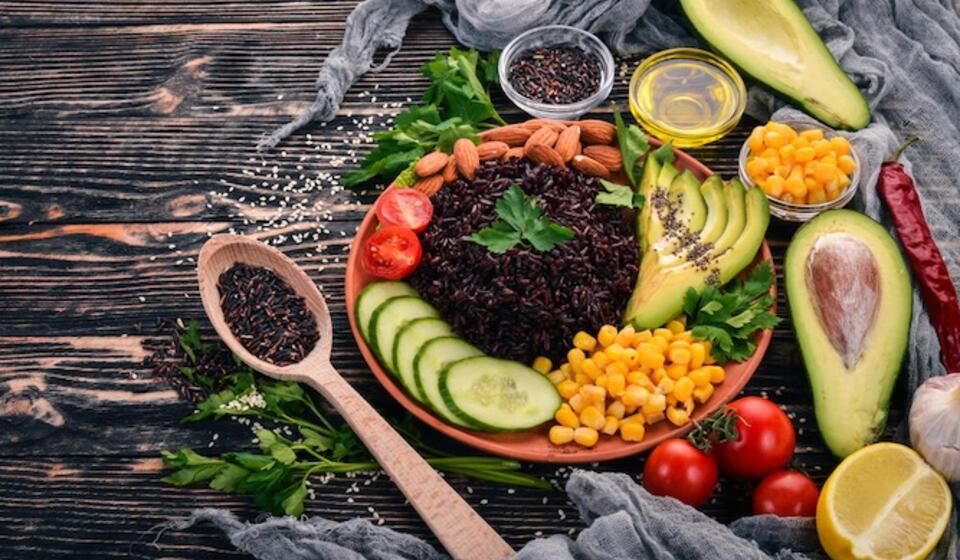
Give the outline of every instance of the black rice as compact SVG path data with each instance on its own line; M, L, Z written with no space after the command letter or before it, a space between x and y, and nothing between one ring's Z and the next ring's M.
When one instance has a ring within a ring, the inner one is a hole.
M296 294L290 286L270 269L237 263L221 274L218 280L221 307L228 326L246 349L262 360L281 366L297 363L313 350L319 338L315 317L306 306L305 300Z
M433 197L434 215L429 228L420 235L424 251L423 261L410 280L419 293L438 308L453 330L489 354L528 363L539 354L559 359L569 347L570 340L578 330L595 331L605 323L617 324L637 276L639 258L632 221L621 208L595 204L594 199L602 188L598 180L565 168L534 164L524 159L513 159L507 162L491 161L482 165L473 181L458 180L444 187ZM545 253L519 246L497 255L480 245L463 239L498 219L494 204L512 184L518 184L528 196L533 195L549 220L572 229L576 236Z
M551 104L570 104L588 98L599 90L601 75L600 62L595 56L577 47L541 47L522 52L510 66L509 81L516 91L527 98L540 103Z

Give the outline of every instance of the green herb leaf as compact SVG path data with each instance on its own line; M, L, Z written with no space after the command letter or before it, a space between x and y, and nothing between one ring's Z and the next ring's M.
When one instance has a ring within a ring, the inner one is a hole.
M231 464L225 464L223 467L211 481L209 485L211 489L217 490L228 493L236 493L251 472L237 465Z
M595 199L596 203L640 210L643 206L645 201L643 195L634 193L630 187L611 182L600 178L601 185L605 188L606 192L598 193Z
M672 162L675 160L675 155L672 144L672 141L667 141L651 153L652 156L657 158L661 163Z
M285 514L296 517L301 515L304 510L304 501L308 493L305 484L302 482L294 487L293 491L286 495L281 504Z
M625 125L617 105L613 103L613 110L619 145L623 160L624 170L632 184L636 186L641 175L641 158L649 149L649 142L645 133L635 125Z
M536 202L536 197L527 197L520 187L512 185L496 203L496 209L500 219L464 239L484 246L493 253L501 254L514 247L525 242L530 244L535 249L542 252L550 251L556 246L574 237L575 233L568 228L551 222L545 217Z

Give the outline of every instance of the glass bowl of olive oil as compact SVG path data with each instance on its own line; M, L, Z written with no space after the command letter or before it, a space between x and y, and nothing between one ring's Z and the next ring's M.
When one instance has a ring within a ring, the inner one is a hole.
M691 48L677 48L659 52L647 58L639 65L630 82L629 93L630 109L637 121L652 135L664 141L672 141L676 147L696 147L718 140L736 127L743 113L746 102L746 91L744 83L736 69L726 61L707 51Z

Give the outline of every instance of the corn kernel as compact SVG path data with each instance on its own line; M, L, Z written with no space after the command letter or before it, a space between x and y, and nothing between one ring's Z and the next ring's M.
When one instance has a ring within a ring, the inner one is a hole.
M635 328L631 325L627 325L620 330L614 342L625 347L629 346L635 333Z
M662 337L665 341L669 342L673 337L673 332L666 328L658 328L653 330L654 337Z
M675 336L673 340L669 342L669 347L668 351L676 348L689 349L690 345L690 341L682 338L683 333Z
M750 150L754 152L762 151L764 147L764 135L765 129L761 126L756 126L753 130L748 138L747 143Z
M618 331L616 327L612 325L603 325L598 332L597 341L601 346L606 347L613 343L618 333Z
M798 147L794 153L794 160L798 163L803 163L811 161L816 157L816 152L814 148L807 146Z
M572 428L580 427L580 422L577 415L568 403L563 403L555 414L554 418L560 425Z
M708 384L701 387L697 387L693 390L692 395L694 399L698 402L702 404L706 403L710 398L714 392L714 385Z
M647 374L640 370L633 370L628 373L626 379L627 385L636 385L643 386L651 382Z
M710 382L716 384L723 382L725 378L725 371L723 367L717 366L710 366L709 369L711 377Z
M597 340L592 336L586 332L580 331L573 336L573 345L585 352L592 352L596 348Z
M568 403L573 411L574 412L579 415L579 414L589 403L585 401L582 396L578 392L572 396L568 399Z
M677 402L677 404L666 409L666 418L672 423L677 426L683 426L689 422L690 415L693 409L693 403L689 400L685 402Z
M618 431L619 425L619 419L609 414L606 418L604 426L601 429L602 433L613 436Z
M574 441L578 444L585 447L592 447L597 443L599 436L598 430L588 427L579 427L574 430Z
M850 146L849 142L845 137L839 136L835 136L829 140L831 147L836 153L838 156L850 154Z
M638 385L628 385L625 389L621 399L624 405L636 407L644 406L648 401L650 397L650 392L646 389Z
M625 348L617 342L615 342L607 347L605 351L607 357L613 362L625 360L626 355L625 352Z
M666 399L665 394L654 393L650 395L646 402L642 407L642 411L646 414L657 412L662 412L666 407Z
M658 385L663 378L667 377L665 369L661 367L653 370L649 376L652 382Z
M630 422L620 426L620 435L624 442L639 442L643 440L645 436L645 425L641 422Z
M827 201L827 195L825 190L820 189L818 190L811 190L808 195L807 204L819 204Z
M699 368L702 366L706 355L706 350L703 344L698 342L695 342L690 345L690 361L688 365L691 370Z
M823 139L824 135L821 129L814 128L806 130L800 132L799 135L809 141L812 142Z
M567 379L557 384L557 390L561 397L566 400L571 398L572 396L576 394L579 389L579 385L574 381Z
M610 361L606 354L604 350L598 350L592 354L591 359L598 368L603 369Z
M608 391L602 387L590 384L580 387L579 393L586 402L591 404L604 402Z
M691 370L688 374L688 378L693 382L696 387L700 387L710 384L711 374L707 366Z
M535 370L543 374L549 373L553 368L552 361L548 358L543 356L539 356L533 361L532 368Z
M634 336L631 345L636 349L641 343L649 341L652 337L652 333L649 329L637 332Z
M598 430L604 426L605 419L601 412L595 407L591 405L587 405L579 414L579 419L581 424Z
M607 385L606 389L612 397L620 397L624 392L626 385L625 375L620 373L613 373L607 375Z
M785 180L782 176L774 175L768 178L765 183L765 192L770 195L778 198L783 192Z
M566 426L555 425L550 428L549 433L549 439L552 444L557 445L563 445L574 440L574 429Z
M572 380L575 375L571 366L567 363L563 363L559 368L564 374L567 378Z
M657 384L657 392L663 395L666 395L672 393L675 384L673 380L668 376L664 376Z
M641 365L652 370L663 367L665 359L662 351L655 345L643 342L637 350L638 354L638 360ZM654 337L650 340L654 340L658 337Z
M679 401L685 401L691 398L693 391L696 387L693 381L688 377L682 377L675 382L673 392L670 394Z
M774 130L767 130L764 134L763 138L765 146L769 148L778 149L787 143L787 141L784 135Z
M687 374L688 370L687 366L683 364L670 364L666 369L667 378L675 381L683 377Z
M682 348L676 347L678 348L671 348L669 352L669 357L672 363L686 366L690 361L691 355L689 349Z
M615 361L606 366L604 371L608 378L612 375L618 374L625 377L629 371L629 367L626 362L620 361Z
M641 413L637 413L624 417L620 422L621 427L627 424L634 423L642 424L646 423L645 415Z
M596 361L592 358L587 358L581 363L580 368L583 374L587 375L590 379L594 379L602 373L601 368L597 366Z
M594 384L605 389L607 385L608 376L605 373L600 375L594 380Z
M557 385L563 381L567 379L563 372L560 370L555 370L547 374L548 379L555 385Z
M614 417L618 419L622 419L625 414L625 408L624 403L620 400L615 400L608 406L606 412L608 416Z
M568 363L576 370L577 366L579 366L586 358L584 351L578 348L573 348L568 351L567 356Z
M591 383L592 379L584 373L580 372L575 374L574 380L578 385L582 385Z
M664 411L660 411L654 413L644 414L644 418L646 423L651 425L659 422L665 419L665 415Z

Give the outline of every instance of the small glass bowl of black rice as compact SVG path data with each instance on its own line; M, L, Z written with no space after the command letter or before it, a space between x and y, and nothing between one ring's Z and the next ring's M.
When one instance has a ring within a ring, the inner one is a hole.
M430 225L420 236L423 247L423 261L409 280L421 296L434 305L456 333L492 356L530 363L536 356L545 355L559 363L576 331L596 332L603 324L618 324L637 278L639 257L632 214L619 207L597 204L594 198L603 189L598 179L563 167L532 163L528 159L514 158L507 161L494 160L482 164L474 181L459 179L445 186L433 197L434 215ZM576 236L544 253L527 246L517 246L499 255L465 238L499 219L495 205L507 189L516 184L539 205L544 215L552 222L572 229Z
M614 60L608 48L593 34L570 26L552 25L531 29L512 40L501 53L498 69L501 86L507 97L522 110L535 117L565 120L577 118L602 103L611 93L615 69Z

